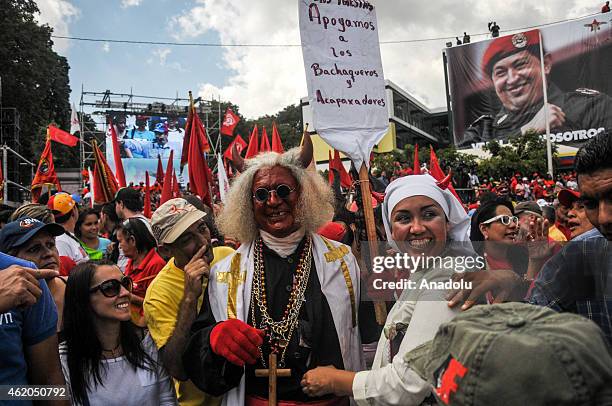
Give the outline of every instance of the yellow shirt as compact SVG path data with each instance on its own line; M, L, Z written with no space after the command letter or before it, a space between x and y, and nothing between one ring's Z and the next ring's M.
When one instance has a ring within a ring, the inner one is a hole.
M565 236L554 224L549 227L549 237L553 240L559 242L566 242L567 240L566 236Z
M146 294L143 306L148 329L158 349L162 348L173 334L184 293L184 271L176 266L173 257L150 284ZM206 394L198 389L190 380L186 381L174 380L178 401L181 406L219 405L222 398L216 398ZM233 248L225 247L213 247L214 260L210 263L211 268L217 262L234 252ZM203 300L203 294L198 299L197 310L199 313ZM203 283L205 289L208 281L206 278Z

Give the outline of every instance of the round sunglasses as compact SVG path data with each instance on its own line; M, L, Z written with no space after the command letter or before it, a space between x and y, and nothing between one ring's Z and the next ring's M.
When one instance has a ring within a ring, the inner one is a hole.
M94 293L99 290L103 295L110 298L118 296L121 290L121 287L123 287L131 293L133 286L133 282L131 278L127 276L125 276L120 279L122 280L114 279L107 280L94 287L89 290L90 293Z
M274 189L260 188L256 189L253 196L256 200L263 203L267 201L270 197L272 192L276 193L277 197L281 199L286 200L289 196L289 195L296 190L285 184L281 184Z
M492 223L496 221L500 221L503 225L507 226L511 224L512 223L518 224L519 220L518 217L514 216L506 215L498 215L496 216L491 218L481 223L482 224L488 224Z

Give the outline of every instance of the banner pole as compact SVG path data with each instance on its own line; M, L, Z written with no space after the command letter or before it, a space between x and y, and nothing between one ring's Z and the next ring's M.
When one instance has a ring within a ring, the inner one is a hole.
M552 149L550 135L549 110L548 102L547 87L547 80L545 70L544 59L543 44L541 32L538 32L539 38L540 61L543 89L543 97L545 117L546 129L546 140L547 162L547 169L548 173L552 178L553 174Z
M359 184L360 184L365 222L367 236L369 241L368 246L371 260L378 255L377 238L374 216L371 198L372 194L371 193L368 172L365 162L363 162L359 171ZM385 301L375 301L374 305L376 320L379 325L384 325L387 317L387 311Z
M3 149L3 159L2 163L3 167L3 174L4 178L8 180L8 167L7 163L8 157L8 153L6 145L4 145L2 149ZM5 182L5 184L3 190L3 201L5 204L8 200L8 182ZM0 113L1 115L1 110Z

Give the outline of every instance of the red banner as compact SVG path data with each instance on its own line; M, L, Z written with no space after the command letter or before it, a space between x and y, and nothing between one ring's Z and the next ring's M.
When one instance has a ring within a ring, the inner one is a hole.
M239 153L241 154L243 150L247 147L247 145L246 141L244 141L240 135L237 135L234 140L230 143L228 147L224 153L223 157L229 160L233 159L232 158L232 149L234 144L236 144L238 152Z
M46 144L40 159L36 173L31 185L32 197L33 202L37 202L40 196L41 190L44 185L56 186L58 190L61 190L61 186L57 177L54 166L51 147L51 142L48 138Z
M220 131L224 135L232 136L235 128L240 120L239 116L234 113L230 107L226 111Z
M51 140L68 146L73 147L78 143L79 139L75 137L69 133L58 128L52 125L49 125L47 131L49 136Z

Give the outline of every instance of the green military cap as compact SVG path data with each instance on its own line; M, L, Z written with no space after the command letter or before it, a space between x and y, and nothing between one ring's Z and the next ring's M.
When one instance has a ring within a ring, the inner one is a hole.
M508 303L495 305L482 305L460 314L450 322L441 325L434 339L406 354L405 361L424 379L431 382L433 394L439 405L474 405L594 405L611 404L612 396L612 358L602 332L596 324L584 317L569 313L559 313L544 307L520 303Z

